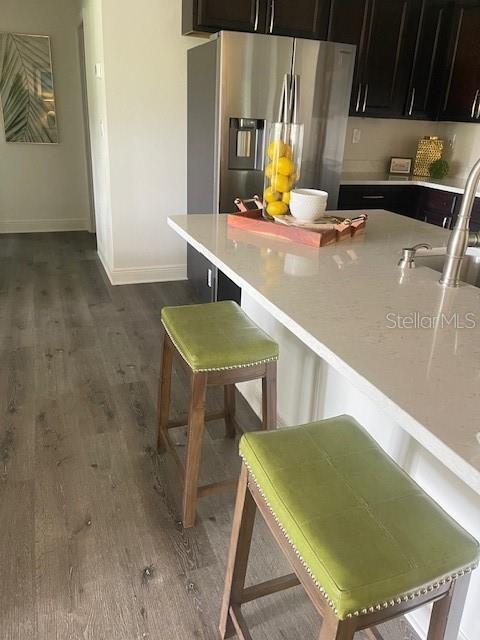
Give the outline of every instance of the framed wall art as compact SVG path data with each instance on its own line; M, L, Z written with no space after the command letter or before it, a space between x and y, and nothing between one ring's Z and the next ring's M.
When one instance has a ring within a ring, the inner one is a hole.
M389 172L391 174L398 174L407 175L411 173L412 167L412 158L392 157L390 161Z
M24 143L49 144L58 142L58 135L50 40L48 36L7 33L0 32L0 98L3 116L6 141L10 143Z

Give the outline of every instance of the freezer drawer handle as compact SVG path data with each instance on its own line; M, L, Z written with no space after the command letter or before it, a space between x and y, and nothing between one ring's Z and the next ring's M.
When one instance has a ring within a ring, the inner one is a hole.
M363 195L362 198L365 199L378 200L383 199L386 197L383 195Z

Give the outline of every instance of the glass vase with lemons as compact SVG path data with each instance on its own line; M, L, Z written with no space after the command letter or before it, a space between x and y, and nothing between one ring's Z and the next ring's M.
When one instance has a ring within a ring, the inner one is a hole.
M289 214L290 193L300 179L301 164L303 143L303 124L275 122L270 125L266 148L264 178L264 191L263 196L265 212L272 217Z

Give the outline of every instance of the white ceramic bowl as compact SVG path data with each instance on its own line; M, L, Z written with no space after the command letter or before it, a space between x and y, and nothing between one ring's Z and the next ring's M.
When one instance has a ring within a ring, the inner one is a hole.
M290 195L290 213L298 220L306 222L310 222L324 215L326 209L328 197L328 193L324 191L313 189L293 189Z

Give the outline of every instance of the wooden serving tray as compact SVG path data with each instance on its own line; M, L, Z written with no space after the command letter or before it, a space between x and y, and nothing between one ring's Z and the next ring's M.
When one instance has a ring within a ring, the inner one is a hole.
M243 213L235 214L227 214L229 226L265 235L283 239L288 242L299 243L318 248L323 246L330 245L345 239L350 239L365 229L367 218L366 213L354 220L347 218L340 220L337 224L315 225L308 225L308 228L300 226L289 225L266 220L262 218L261 213L249 211L247 216Z

